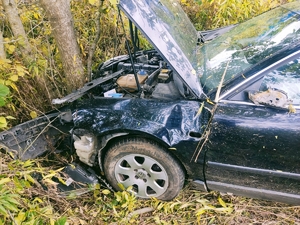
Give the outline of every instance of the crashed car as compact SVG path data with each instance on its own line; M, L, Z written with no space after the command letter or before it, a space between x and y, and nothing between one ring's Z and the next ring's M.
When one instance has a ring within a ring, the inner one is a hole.
M285 202L300 205L300 5L298 1L281 6L240 24L202 32L196 31L176 0L119 0L118 7L129 19L131 41L126 41L128 55L117 56L101 64L93 74L93 80L75 92L60 99L54 99L53 104L61 105L60 109L49 113L0 133L1 146L23 160L37 157L52 149L63 149L77 155L80 161L91 167L99 167L110 185L115 189L132 186L132 190L138 197L145 198L155 197L164 200L170 200L177 196L187 179L191 181L201 190L206 191L214 190L245 196ZM151 44L154 49L146 50L140 49L139 40L141 33ZM71 144L68 149L61 147L71 140Z

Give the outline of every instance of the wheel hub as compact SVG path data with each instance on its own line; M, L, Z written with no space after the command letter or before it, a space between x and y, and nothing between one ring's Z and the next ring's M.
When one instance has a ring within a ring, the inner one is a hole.
M137 171L136 172L136 176L134 176L138 179L142 179L143 180L147 178L148 176L148 174L143 170L139 170Z
M139 154L129 154L124 156L116 162L115 172L115 176L118 182L124 185L125 188L132 186L133 188L133 192L139 197L146 198L153 197L157 197L163 194L168 189L169 185L169 179L165 169L158 161L148 156Z

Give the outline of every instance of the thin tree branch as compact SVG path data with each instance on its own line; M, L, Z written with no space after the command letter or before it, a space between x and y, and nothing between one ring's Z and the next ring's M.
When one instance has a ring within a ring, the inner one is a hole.
M100 1L100 4L99 9L97 17L95 21L96 25L96 33L94 41L91 45L89 49L88 57L87 62L87 69L88 75L90 78L88 79L92 80L92 66L93 58L97 45L98 42L100 38L101 30L100 21L102 13L101 12L103 4L103 2L102 0L98 0Z
M2 30L0 28L0 59L5 59L6 58L6 54L4 48L4 43Z

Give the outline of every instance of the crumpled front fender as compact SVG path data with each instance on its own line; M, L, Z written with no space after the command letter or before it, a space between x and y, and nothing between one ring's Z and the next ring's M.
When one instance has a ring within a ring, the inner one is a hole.
M75 128L84 128L99 136L101 136L113 132L121 132L127 133L131 131L137 131L150 134L163 141L169 146L173 146L183 141L186 141L195 138L190 136L190 132L201 132L201 121L196 115L200 107L201 103L194 101L163 101L140 99L97 99L87 104L85 103L77 107L77 109L73 114L73 119Z

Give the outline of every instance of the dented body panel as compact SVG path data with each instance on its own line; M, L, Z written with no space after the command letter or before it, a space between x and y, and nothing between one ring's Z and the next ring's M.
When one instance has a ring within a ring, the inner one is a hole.
M201 132L201 121L196 115L201 103L196 101L174 101L170 102L166 101L158 101L143 99L98 99L87 103L83 103L76 106L76 110L73 114L74 127L86 128L99 135L105 135L106 133L135 131L137 132L146 133L159 139L169 146L173 146L182 141L192 139L189 135L190 131Z
M190 165L190 161L199 141L203 131L207 124L202 118L209 116L209 112L206 108L199 116L197 114L202 102L194 101L161 101L135 98L133 99L122 99L105 98L81 103L76 106L76 110L73 114L74 130L78 128L84 129L96 135L100 138L107 135L121 134L128 135L137 135L153 139L169 149L175 155L186 165L187 170L193 170L193 177L199 179L203 179L202 166L194 164ZM202 159L198 162L203 163L203 155L201 155ZM194 170L197 165L198 171Z

